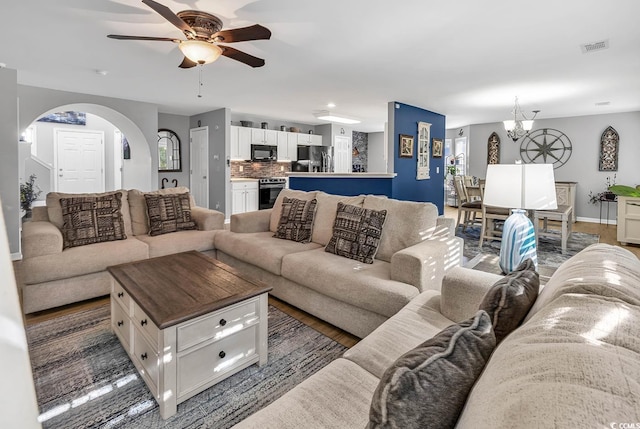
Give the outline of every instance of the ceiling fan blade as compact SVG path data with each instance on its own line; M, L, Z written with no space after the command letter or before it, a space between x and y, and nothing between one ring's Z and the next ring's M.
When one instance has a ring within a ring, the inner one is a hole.
M179 66L181 68L185 69L194 67L198 65L199 64L189 59L185 56L182 62Z
M152 0L142 0L142 2L151 8L175 26L184 32L195 36L195 32L190 26L167 7L163 5Z
M265 62L264 60L251 55L233 48L226 46L222 46L218 45L223 49L222 54L227 57L243 63L255 68L258 67L264 66Z
M106 36L109 38L120 40L134 40L157 41L169 41L178 43L180 41L177 39L159 37L139 36L116 35L111 34Z
M219 42L230 43L254 40L270 39L271 35L271 31L260 25L257 24L252 26L220 31L212 35L212 38Z

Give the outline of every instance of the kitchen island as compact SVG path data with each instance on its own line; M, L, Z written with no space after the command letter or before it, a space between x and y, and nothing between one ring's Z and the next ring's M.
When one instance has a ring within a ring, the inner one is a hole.
M394 177L396 177L396 173L336 173L314 172L292 172L287 174L289 181L289 188L292 189L306 191L312 191L317 190L332 194L351 196L363 194L384 195L390 197L392 196L392 186Z

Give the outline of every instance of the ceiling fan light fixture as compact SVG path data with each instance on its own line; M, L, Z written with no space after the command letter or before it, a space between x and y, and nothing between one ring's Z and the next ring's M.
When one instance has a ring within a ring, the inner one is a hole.
M344 124L350 125L351 124L357 124L361 122L360 120L349 117L343 115L339 115L329 111L322 111L315 114L316 118L322 120Z
M199 40L189 40L185 41L180 41L179 48L188 59L199 64L208 64L217 60L222 53L222 49L218 46L212 43Z

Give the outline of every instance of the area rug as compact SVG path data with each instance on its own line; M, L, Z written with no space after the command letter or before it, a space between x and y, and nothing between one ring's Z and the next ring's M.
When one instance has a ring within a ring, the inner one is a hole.
M537 248L538 258L538 264L556 268L569 258L590 245L599 242L599 235L577 232L573 232L570 236L567 243L567 250L565 254L561 254L561 245L560 236L554 237L540 237ZM456 235L464 239L464 248L463 255L467 260L471 260L481 253L486 254L499 255L501 242L496 240L490 241L485 240L482 249L479 248L480 227L467 227L464 233L459 227L457 230Z
M27 334L43 428L228 428L272 402L305 379L343 354L346 348L274 307L269 306L268 329L268 364L262 367L253 365L178 405L177 414L165 421L160 417L158 405L139 376L116 336L110 330L110 307L106 304L99 307L56 318L27 327Z

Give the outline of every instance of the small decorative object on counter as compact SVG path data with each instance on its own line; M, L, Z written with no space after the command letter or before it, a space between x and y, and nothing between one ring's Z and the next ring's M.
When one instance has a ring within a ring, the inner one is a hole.
M300 132L300 129L296 127L290 127L290 132L296 133Z
M286 126L282 125L280 127L280 131L285 131L287 130Z
M268 129L268 123L266 122L262 122L261 124L261 128L264 129Z
M308 133L308 134L313 135L314 134L313 130L309 130Z
M240 121L241 125L241 126L246 127L253 127L253 122L249 121Z

